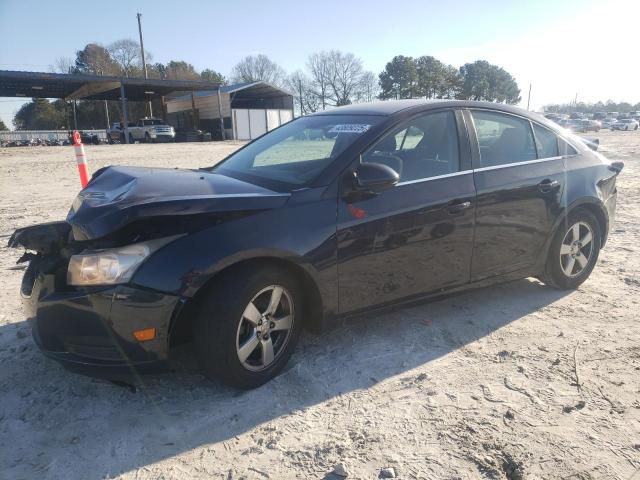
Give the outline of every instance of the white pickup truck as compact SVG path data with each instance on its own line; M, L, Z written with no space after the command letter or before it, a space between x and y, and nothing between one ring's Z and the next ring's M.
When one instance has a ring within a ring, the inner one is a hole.
M145 117L139 120L134 124L130 122L128 127L129 143L133 143L137 141L143 141L147 143L151 143L160 141L171 142L175 141L175 131L173 127L167 124L161 119ZM107 136L109 143L119 142L125 144L125 129L121 126L120 122L115 122L110 129L107 130Z

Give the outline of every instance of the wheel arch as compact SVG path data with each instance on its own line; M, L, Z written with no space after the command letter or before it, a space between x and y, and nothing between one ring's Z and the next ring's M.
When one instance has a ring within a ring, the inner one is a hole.
M549 246L559 227L565 222L569 215L579 209L585 209L594 215L598 221L601 237L601 249L605 244L608 236L609 224L609 220L607 211L603 203L598 199L590 197L583 197L572 202L566 209L563 215L559 216L552 230L552 235L549 236L548 242L545 251L545 256Z
M263 266L276 265L289 271L303 286L305 305L305 311L303 315L303 324L304 328L313 332L320 332L323 328L324 301L316 278L309 268L289 258L261 255L228 263L204 280L192 296L184 298L178 310L174 315L169 326L169 348L173 347L191 340L193 325L193 321L200 304L206 293L216 282L223 281L225 276L240 269L259 268Z

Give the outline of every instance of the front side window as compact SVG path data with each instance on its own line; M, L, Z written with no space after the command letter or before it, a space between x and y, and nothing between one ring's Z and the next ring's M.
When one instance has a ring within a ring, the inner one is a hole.
M558 145L558 140L556 135L549 130L536 124L533 124L535 138L538 156L541 159L555 157L559 156Z
M337 114L301 117L278 128L260 137L243 148L212 169L212 171L260 183L261 180L274 181L283 184L285 188L294 188L312 181L341 153L371 128L386 117L367 115L341 115Z
M517 116L479 110L471 110L479 145L481 167L487 167L527 161L536 159L536 151L530 122Z
M419 180L459 171L460 166L457 131L455 117L453 111L445 111L422 115L410 120L386 135L365 152L362 157L363 162L384 164L392 168L399 174L401 182Z

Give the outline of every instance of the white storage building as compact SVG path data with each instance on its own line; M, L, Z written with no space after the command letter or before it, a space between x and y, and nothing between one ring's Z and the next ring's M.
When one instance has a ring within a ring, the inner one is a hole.
M224 139L251 140L293 119L293 95L264 81L253 82L221 86L219 90L200 91L166 98L167 121L177 129L191 130L195 128L212 133L213 139L222 139L220 117L224 121Z

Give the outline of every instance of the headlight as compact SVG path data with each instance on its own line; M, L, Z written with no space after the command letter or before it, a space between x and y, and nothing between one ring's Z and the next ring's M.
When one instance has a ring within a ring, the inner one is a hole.
M147 257L160 248L178 237L173 236L116 248L91 251L86 251L80 254L71 256L67 273L67 284L76 286L107 285L124 283L130 280L137 269Z

